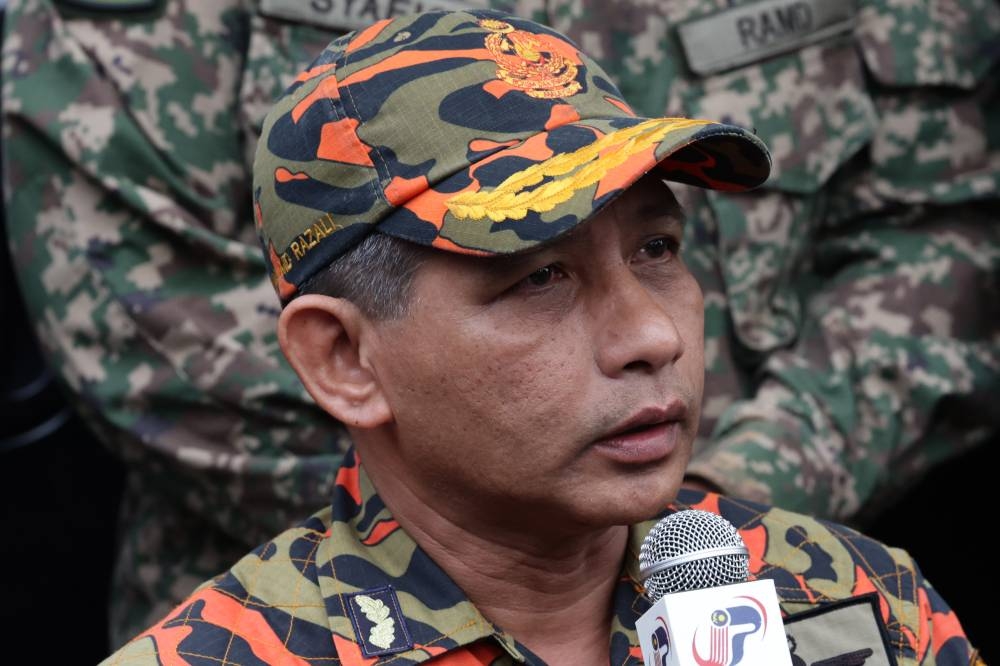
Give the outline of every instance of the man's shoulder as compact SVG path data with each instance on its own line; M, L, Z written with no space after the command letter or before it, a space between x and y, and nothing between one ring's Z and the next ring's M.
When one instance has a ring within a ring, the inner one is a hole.
M134 639L106 660L104 664L188 663L186 655L198 655L203 658L224 657L235 663L245 663L240 657L266 656L266 663L281 663L293 657L311 659L336 658L336 649L330 634L326 605L318 582L320 545L330 534L331 512L328 507L262 545L241 559L228 571L205 583L158 623Z
M711 512L724 517L736 527L750 551L750 570L756 577L774 579L783 604L813 604L826 600L836 600L878 590L907 601L917 602L915 587L921 582L914 560L905 550L888 546L847 526L772 506L711 493L700 493L684 490L671 509L693 508Z

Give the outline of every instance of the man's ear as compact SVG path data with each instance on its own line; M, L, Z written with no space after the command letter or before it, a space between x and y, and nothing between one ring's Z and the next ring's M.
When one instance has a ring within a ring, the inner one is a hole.
M307 294L295 298L286 305L281 314L278 327L279 343L286 357L317 404L327 412L347 425L363 428L373 428L391 421L392 413L367 357L367 336L372 334L369 321L354 304L343 299L313 294Z

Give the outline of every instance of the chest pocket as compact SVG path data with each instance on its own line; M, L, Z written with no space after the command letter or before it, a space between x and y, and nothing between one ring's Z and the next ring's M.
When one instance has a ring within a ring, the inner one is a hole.
M853 27L809 44L808 34L798 41L808 44L719 73L676 82L672 102L681 112L725 120L756 129L771 147L774 166L768 189L807 195L821 189L835 172L862 149L867 148L860 169L870 166L881 195L896 200L952 202L997 192L994 172L999 169L1000 119L1000 105L994 68L1000 58L1000 6L990 0L944 0L928 3L897 3L890 0L864 0L853 13ZM782 10L801 5L819 13L830 0L764 2L743 3L727 13L743 10L744 35L759 40L781 29ZM822 25L814 30L822 38Z
M695 197L712 211L718 230L719 263L735 332L745 348L763 353L792 343L802 325L802 308L795 277L817 226L836 226L862 215L893 209L901 203L951 203L1000 194L1000 108L998 104L996 66L1000 53L1000 8L992 0L943 0L931 3L900 3L889 0L866 0L850 5L834 26L790 20L792 9L816 17L834 11L830 0L756 0L719 12L716 3L703 0L669 21L677 28L675 57L685 59L688 75L678 73L669 83L668 113L718 119L755 129L772 150L773 174L763 188L749 195L733 196L707 191ZM733 57L727 66L698 72L697 54L692 58L690 26L705 21L716 30L704 33L706 39L730 40L730 54L741 44L758 57Z
M889 0L865 0L853 13L853 26L824 38L822 25L813 30L821 38L810 44L808 31L797 40L807 45L722 72L677 83L673 101L685 113L720 119L755 128L772 149L774 172L766 187L790 193L807 194L820 190L835 172L863 148L883 195L906 201L954 201L981 195L987 186L982 180L996 170L1000 125L1000 107L994 69L1000 59L1000 6L988 0L946 0L930 3L894 3ZM813 6L817 15L830 0L779 3L766 1L740 4L733 12L742 10L744 37L760 40L781 29L782 9ZM972 192L967 179L978 179L978 194Z
M812 0L801 2L765 0L761 2L745 2L725 12L696 19L681 26L679 33L689 68L698 68L694 35L701 32L706 40L715 33L736 52L744 51L735 68L677 82L672 101L682 113L721 120L755 129L771 148L773 166L768 188L804 194L818 190L836 169L873 138L877 121L874 101L867 95L864 69L850 30L859 14L851 8L837 33L825 37L812 29L782 31L784 12L798 6L811 7L818 13L833 0ZM769 52L783 47L784 52L769 56Z
M991 0L944 0L916 3L895 3L888 0L870 0L862 10L856 34L859 51L871 81L870 94L879 115L870 150L871 186L876 194L890 200L912 202L955 203L1000 195L1000 79L997 68L1000 63L1000 5Z

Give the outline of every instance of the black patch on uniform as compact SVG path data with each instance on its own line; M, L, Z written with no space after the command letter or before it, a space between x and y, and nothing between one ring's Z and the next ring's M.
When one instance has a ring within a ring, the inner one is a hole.
M787 617L784 622L793 666L897 666L895 655L891 647L887 630L881 618L879 607L879 597L875 592L827 604Z
M345 596L345 601L358 644L363 655L368 658L411 650L413 644L394 589L387 585L382 587L364 590ZM386 623L391 626L391 641L379 641L377 627ZM375 637L376 643L371 642ZM372 609L377 605L377 610Z

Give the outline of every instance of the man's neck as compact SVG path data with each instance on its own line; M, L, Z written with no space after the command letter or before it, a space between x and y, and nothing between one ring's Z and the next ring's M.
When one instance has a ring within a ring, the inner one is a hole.
M628 526L595 529L589 532L529 535L500 528L487 534L475 531L435 510L403 484L375 482L381 497L400 524L416 542L458 585L482 614L549 664L607 665L612 616L612 599L621 569L628 538Z

